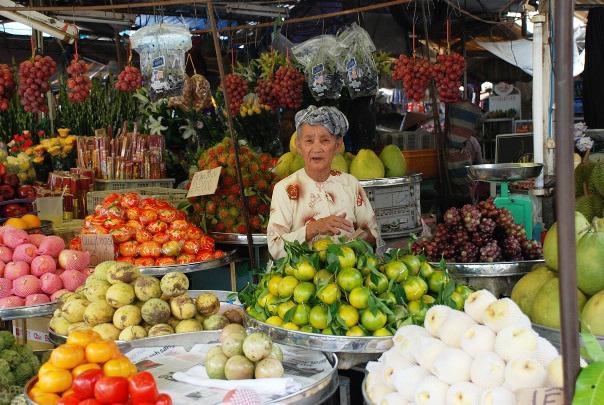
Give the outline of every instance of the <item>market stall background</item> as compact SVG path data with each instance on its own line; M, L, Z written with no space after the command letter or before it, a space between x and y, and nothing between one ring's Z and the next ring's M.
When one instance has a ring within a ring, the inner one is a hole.
M136 98L120 93L123 83L137 83L137 79L123 72L116 81L105 72L113 70L111 62L108 69L98 60L98 51L92 51L97 43L115 41L116 74L125 64L140 64L145 77L144 64L132 58L136 53L127 46L123 48L118 29L89 21L80 21L80 36L58 59L66 58L59 64L59 72L66 67L72 58L98 62L92 65L92 91L88 94L88 80L72 61L68 77L52 77L52 87L58 97L49 99L52 112L48 117L26 113L14 98L8 111L0 114L10 155L7 159L8 172L11 164L30 173L35 167L38 180L44 180L52 170L50 184L71 202L66 205L65 218L85 216L87 199L85 192L92 183L85 181L91 170L102 176L95 181L95 187L112 187L122 183L121 188L128 187L128 184L136 188L167 182L168 187L188 179L194 170L213 168L207 164L222 153L211 147L222 140L225 164L238 166L228 184L245 191L242 203L234 197L239 194L228 190L227 177L221 177L222 192L217 192L215 198L190 199L186 206L195 223L209 231L216 225L225 225L225 229L213 229L214 231L232 231L223 235L219 232L214 237L232 242L248 242L247 254L253 266L263 266L263 252L251 242L262 239L251 235L252 231L262 231L263 213L270 197L270 185L282 174L286 175L297 168L291 114L298 107L313 102L313 86L297 88L296 73L299 70L304 74L303 63L290 40L298 43L316 37L319 34L337 34L339 39L342 32L338 28L355 21L371 33L372 41L378 50L392 51L394 57L400 53L402 56L397 60L379 52L372 62L381 70L378 98L387 103L375 103L372 94L361 98L354 98L353 86L346 89L353 97L347 97L344 90L339 101L320 101L321 103L335 104L345 111L351 120L351 132L347 136L347 153L341 156L341 167L355 175L355 167L372 168L369 179L357 169L356 176L371 183L367 187L379 187L372 179L387 176L392 167L407 167L407 173L423 172L426 174L432 169L433 181L427 181L423 177L421 193L415 192L416 201L409 206L409 215L402 233L392 232L392 237L418 232L419 214L427 212L446 213L449 206L459 206L468 201L467 190L455 199L452 185L466 187L464 165L495 160L492 170L500 170L505 138L496 135L528 131L543 131L543 111L552 114L549 108L535 109L536 104L549 105L539 84L532 83L534 124L525 120L531 117L531 86L521 83L531 81L529 76L511 64L485 55L486 39L512 44L512 41L531 35L532 29L528 27L528 13L536 6L529 3L521 8L514 2L490 2L487 8L480 2L465 3L463 8L450 2L438 2L434 6L423 2L387 2L383 4L342 4L342 8L358 7L339 13L338 5L319 2L309 4L279 4L279 6L252 10L256 5L239 6L218 3L216 6L219 18L225 17L231 21L219 24L220 33L217 30L211 3L209 4L210 15L205 15L211 27L213 44L209 42L208 30L204 17L205 6L182 6L166 2L165 8L140 9L141 16L122 16L120 23L142 27L153 21L162 21L167 27L171 14L188 14L189 28L193 28L192 50L182 62L192 78L187 86L193 89L193 98L171 99L169 103L155 102L160 88L154 87L138 93ZM548 200L554 182L546 180L553 174L552 153L546 149L544 156L539 152L541 139L533 136L533 148L523 146L520 156L507 157L515 162L525 162L515 166L515 170L531 166L527 162L534 157L538 169L533 175L514 178L513 180L522 180L520 184L510 184L513 189L510 203L526 201L522 212L533 218L527 222L520 219L523 215L512 204L510 214L503 212L493 215L488 209L486 214L481 208L465 205L462 209L461 229L454 236L437 232L433 240L425 234L425 245L419 245L429 254L442 255L448 263L450 272L465 271L464 265L456 262L498 261L505 258L520 259L519 255L539 257L541 233L552 225L551 198ZM488 97L488 103L478 103L491 112L483 124L480 138L482 145L481 161L468 161L462 155L455 163L459 165L457 171L451 171L452 147L462 132L478 123L454 114L454 106L458 111L470 111L470 108L449 104L437 109L437 97L447 103L464 99L480 102L480 85L484 80L516 82L513 86L500 83L493 87L496 93ZM582 155L583 162L578 166L588 174L576 184L577 208L588 219L602 215L599 178L601 164L597 163L597 148L593 149L593 141L588 131L575 127L575 138L572 147ZM571 360L565 362L565 380L574 380L576 366L573 363L578 344L576 333L566 326L576 318L573 255L561 259L560 283L548 287L533 286L539 298L543 291L563 290L570 285L571 293L557 295L562 298L547 301L556 305L562 314L562 350ZM113 240L122 244L135 236L111 227L102 211L111 209L109 203L84 223L84 234L111 232ZM17 201L10 201L11 180L4 180L12 214L2 214L14 217L9 220L12 227L33 227L20 210L17 215ZM453 67L455 76L449 79L448 72L444 67L439 78L439 70L434 68L434 73L421 73L421 64L416 61L429 59L449 68L462 61L458 78L457 67ZM48 55L53 47L59 44L62 51L65 44L55 40L45 40L38 33L31 44L39 54ZM558 226L564 231L573 228L568 222L572 215L560 217L562 212L570 211L575 200L558 199ZM488 228L487 234L494 230L488 221L475 224L468 215L494 221L504 231L496 230L496 237L485 245L484 236L473 238ZM558 101L563 100L562 112L556 111L564 125L572 121L568 101L574 98L566 94L564 99L559 90L554 93ZM491 194L497 197L495 204L499 210L503 199L508 199L507 178L486 179L495 182L505 182L498 193L497 186L491 186ZM152 260L147 254L123 255L116 258L145 266L159 264L155 257ZM265 20L256 16L253 24L248 23L250 15L244 21L232 17L240 13L276 13L287 18L276 24L272 21L275 15L267 15ZM274 86L282 78L281 85L292 86L288 91L290 97L282 100L271 90L263 93L261 82ZM557 192L569 185L570 160L564 161L567 166L556 165L559 184ZM247 171L254 172L255 168L270 169L271 165L276 165L271 175L253 190L251 184L258 185L258 178L247 177ZM142 166L137 166L137 147L163 150L163 141L170 151L143 157ZM387 143L389 148L401 147L405 158L400 164L401 152L397 149L397 164L381 153L379 157L371 149L379 152ZM431 99L424 99L423 88L415 88L409 83L410 74L429 82ZM386 37L399 30L403 34L399 36L410 40L401 43L391 42L388 47L380 47L380 32ZM581 119L581 82L575 84L575 120ZM460 236L454 248L434 253L434 249L447 238ZM266 316L273 311L268 307L258 310L256 305L268 305L268 297L260 304L260 296L251 316L262 322L262 311ZM411 133L400 132L431 121L434 135L419 131ZM227 93L216 93L211 108L207 91L222 82ZM162 260L177 260L184 265L197 259L186 251L174 259L162 257ZM580 54L583 46L580 34L575 46L565 39L563 50L577 49ZM237 147L235 129L239 136L248 140L252 149ZM68 127L79 137L77 144L68 131L54 136L57 127ZM372 275L365 282L366 287L378 292L377 279ZM25 103L24 108L45 110L45 102ZM63 176L56 169L72 169L77 158L79 171ZM107 112L95 122L89 119L94 110ZM231 262L231 287L237 286L234 264ZM579 287L589 295L599 296L597 289L589 292L581 284L585 279L579 281ZM226 50L215 58L210 56L212 48ZM68 6L54 10L66 13L62 17L69 22ZM553 138L550 124L545 123L546 138ZM469 282L484 270L470 270ZM581 264L576 265L581 279L587 270ZM387 235L394 223L380 224ZM94 166L108 155L111 164ZM455 52L451 58L437 54L459 51L458 63ZM282 51L281 55L264 52L272 47ZM19 174L22 182L31 181L33 176ZM518 197L523 188L529 190L529 197ZM292 315L279 312L279 318L287 321ZM94 135L94 143L89 143L81 136ZM388 70L393 69L392 79L383 80ZM559 75L569 73L555 63ZM376 123L382 122L391 128L376 128ZM368 333L364 324L355 333ZM88 98L82 105L77 103L79 97ZM332 19L324 19L325 13L334 13ZM304 311L296 307L297 320ZM545 327L547 321L531 319ZM511 226L506 218L511 217L517 225ZM507 268L501 275L506 277L512 275ZM584 236L577 233L577 241L581 244ZM78 242L72 242L71 248L80 249ZM96 15L91 19L103 19L106 15ZM281 158L277 162L265 152ZM374 10L389 6L388 12ZM408 96L401 98L401 86ZM207 83L196 74L204 73ZM475 189L476 196L487 190ZM93 35L82 34L87 27ZM400 226L404 214L396 218ZM250 273L244 269L245 279L249 279ZM415 313L413 321L422 324ZM540 163L545 160L545 167L542 173ZM308 14L317 14L319 22ZM117 145L124 142L120 154ZM599 232L596 224L590 232ZM403 55L413 53L413 60ZM392 80L402 79L402 86ZM567 386L567 400L572 390ZM426 199L432 190L433 200ZM521 309L533 318L538 316ZM256 97L247 92L255 89ZM419 167L420 157L424 158L423 165ZM27 77L27 68L20 81ZM463 84L463 93L456 91ZM584 322L588 319L584 312L582 316ZM202 153L211 154L207 160ZM229 145L235 142L234 152ZM152 139L160 135L164 140ZM305 327L303 320L297 327ZM415 193L404 190L404 195ZM579 21L585 15L577 14ZM593 314L595 304L589 307ZM74 15L76 6L70 7ZM220 200L228 204L221 207ZM60 8L61 3L51 5ZM176 195L167 198L177 200ZM129 252L124 244L123 252ZM390 32L386 27L396 28ZM7 37L7 39L17 39L18 37Z

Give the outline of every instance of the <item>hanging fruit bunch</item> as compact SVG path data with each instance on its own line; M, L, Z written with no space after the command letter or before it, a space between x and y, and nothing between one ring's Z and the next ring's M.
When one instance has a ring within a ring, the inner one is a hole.
M229 106L228 106L230 113L234 116L238 114L240 110L241 105L245 96L248 92L248 83L242 76L232 73L227 75L225 79L224 90L228 96L229 102Z
M297 109L301 106L302 100L303 86L305 79L304 75L292 66L281 66L275 74L274 80L272 88L273 92L273 97L275 97L281 107L292 109Z
M83 60L78 58L77 52L67 69L69 77L67 81L68 93L68 98L71 103L80 103L86 100L89 96L92 85L91 80L87 74L90 66Z
M45 94L50 88L49 79L56 71L56 63L51 57L47 56L36 55L32 58L22 62L19 66L19 82L18 91L23 107L26 112L48 112L48 106L45 100Z
M458 101L460 95L461 77L465 68L465 61L462 55L455 53L450 53L437 56L437 62L433 67L433 74L439 94L439 98L441 102L449 103Z
M142 75L139 69L133 66L126 66L123 71L119 73L117 81L115 84L115 88L120 91L125 92L133 92L142 87Z
M269 106L274 112L277 108L279 103L275 94L273 90L273 81L270 79L258 79L255 89L255 92L261 104Z
M14 92L15 88L15 84L11 68L6 64L0 64L0 111L6 111L8 108L10 100Z
M424 99L426 89L432 77L432 68L428 60L414 57L409 57L401 54L398 59L394 62L394 68L392 76L394 80L401 80L403 85L404 90L408 98L417 101L421 101Z

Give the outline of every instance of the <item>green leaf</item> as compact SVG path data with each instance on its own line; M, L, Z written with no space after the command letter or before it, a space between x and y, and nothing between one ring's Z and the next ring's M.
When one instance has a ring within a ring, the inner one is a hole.
M376 314L379 308L378 305L378 301L376 297L372 294L369 296L368 303L368 308L372 314Z
M393 315L393 313L383 301L379 299L377 299L377 305L382 312L383 312L387 315ZM374 314L376 313L372 311Z
M315 252L309 257L311 263L316 270L319 270L321 267L319 255L317 252Z
M576 383L576 387L572 405L597 405L604 404L604 362L596 362L583 369L580 373Z
M327 270L332 273L334 274L340 271L341 267L339 261L336 261L331 263L327 266Z
M294 307L290 308L286 313L283 320L285 321L283 322L291 322L295 313L296 307L295 305Z
M582 332L581 334L583 346L588 357L592 362L604 362L604 351L601 346L596 337L592 333L586 332Z

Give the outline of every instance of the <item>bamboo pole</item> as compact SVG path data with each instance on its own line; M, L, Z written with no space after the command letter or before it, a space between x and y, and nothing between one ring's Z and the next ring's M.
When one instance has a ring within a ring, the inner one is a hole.
M225 72L219 39L219 34L217 28L212 0L207 0L207 12L210 23L213 40L221 82L223 87L223 92L225 103L228 127L235 154L235 162L237 177L243 202L243 209L244 219L247 230L247 243L251 266L254 267L257 265L255 255L251 230L249 208L247 196L245 195L239 156L239 147L234 128L233 118L228 107L230 104L229 96L226 91Z
M573 114L573 78L572 74L573 46L573 0L555 0L553 10L554 42L556 60L554 69L555 77L555 129L556 151L555 159L556 189L556 208L558 224L559 289L561 313L561 345L563 360L564 388L564 399L566 404L572 404L576 380L579 370L579 351L580 345L578 332L579 328L577 297L576 260L574 180L573 174L574 164Z

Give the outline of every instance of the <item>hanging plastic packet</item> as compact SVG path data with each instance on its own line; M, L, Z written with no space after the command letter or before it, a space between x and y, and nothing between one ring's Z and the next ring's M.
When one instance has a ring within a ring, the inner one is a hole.
M185 53L192 47L191 36L187 27L183 25L162 24L148 26L138 30L131 36L132 48L136 50L140 57L141 72L143 76L144 84L149 88L149 96L152 101L162 98L182 95L186 79L185 68Z
M341 95L341 91L343 84L341 76L339 72L337 59L339 51L337 42L335 36L331 35L322 35L306 41L293 47L292 51L298 63L303 66L310 92L316 100L327 99L338 99Z
M354 23L339 33L337 37L340 52L339 65L344 81L351 98L370 96L376 96L379 82L378 71L372 54L376 51L375 45L366 31L355 23Z

